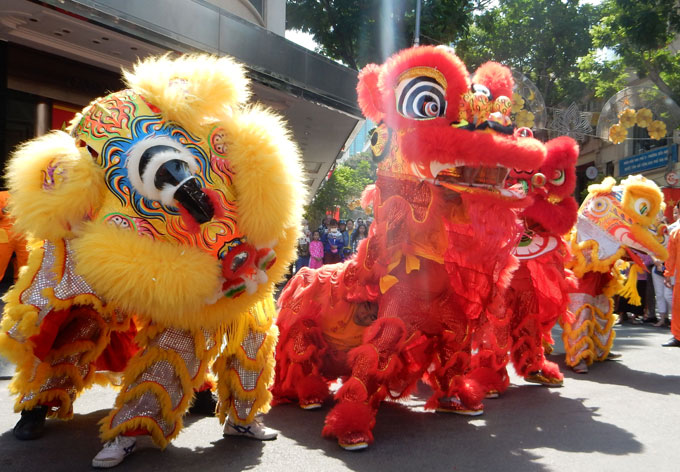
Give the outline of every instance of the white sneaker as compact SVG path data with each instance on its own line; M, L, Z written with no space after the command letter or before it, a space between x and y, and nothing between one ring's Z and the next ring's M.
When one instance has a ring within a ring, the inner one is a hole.
M109 468L114 467L121 463L124 459L134 451L136 444L136 438L127 436L117 436L113 439L105 443L102 449L92 460L92 466L96 468Z
M276 439L278 435L278 431L265 426L256 419L251 423L244 425L239 425L234 423L228 418L225 424L223 436L239 436L264 441Z

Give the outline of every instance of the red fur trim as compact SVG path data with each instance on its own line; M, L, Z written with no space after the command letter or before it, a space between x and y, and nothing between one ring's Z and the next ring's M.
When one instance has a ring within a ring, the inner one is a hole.
M202 188L203 193L207 195L207 196L211 202L214 212L213 218L223 218L225 215L225 210L220 198L220 194L216 191L212 189L206 188Z
M579 151L579 147L576 141L566 135L558 138L551 140L546 143L546 149L547 153L545 163L541 166L541 170L547 178L550 193L563 197L571 196L576 186L576 176L575 167L578 159ZM563 184L559 186L550 183L549 180L553 178L552 174L555 169L559 169L564 170L565 180Z
M576 201L573 197L567 197L558 204L552 204L543 197L540 196L535 198L534 203L524 211L525 218L530 221L535 222L547 231L557 236L563 235L569 232L576 222L577 217L578 205Z
M179 213L183 222L187 228L187 232L188 231L197 235L200 231L200 226L193 216L180 204L178 204Z
M499 371L488 367L480 367L471 371L466 377L460 396L465 405L473 405L475 401L481 402L486 393L492 390L496 390L502 392L506 390L509 384L509 380L508 376L499 374Z
M366 187L362 193L360 203L361 203L361 207L365 210L370 206L374 205L376 201L377 191L375 184L371 184Z
M529 170L538 168L544 160L546 151L544 145L539 141L532 138L518 138L464 130L450 127L446 122L432 124L427 128L419 125L418 131L407 133L401 138L401 148L404 158L409 161L419 163L426 167L429 172L429 162L434 161L459 165L463 163L472 165L493 167L499 165L509 168L524 169ZM487 152L479 152L482 148Z
M468 378L463 381L458 390L458 395L464 405L468 407L474 407L480 404L485 396L486 392L481 383L479 383L476 379Z
M295 386L296 386L298 397L302 402L312 400L319 400L323 401L329 394L328 384L324 379L319 376L310 375L298 381Z
M383 116L384 105L382 99L382 95L378 87L379 76L381 67L376 64L368 64L360 72L358 78L357 92L359 105L364 115L368 118L377 123L381 121Z
M375 412L367 405L363 403L349 402L344 402L336 405L327 416L325 420L325 425L322 432L323 437L335 437L341 439L349 434L358 432L366 435L369 443L372 443L374 439L371 431L375 424Z
M545 376L562 380L565 379L557 364L548 360L544 360L544 362L541 370Z
M496 62L486 62L480 66L474 74L472 82L476 84L481 84L487 87L490 91L494 99L500 96L512 97L512 91L514 86L514 82L511 71L507 68Z

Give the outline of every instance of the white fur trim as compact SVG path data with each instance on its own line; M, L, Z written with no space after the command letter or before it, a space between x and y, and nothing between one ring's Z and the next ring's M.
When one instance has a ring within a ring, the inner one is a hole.
M192 174L196 174L199 169L195 156L187 149L178 142L168 137L152 137L141 141L131 148L128 152L128 156L126 167L128 178L135 190L145 197L154 200L162 202L165 205L174 205L174 191L177 187L170 187L172 190L169 200L166 193L169 193L168 186L160 191L156 188L154 183L155 175L159 168L167 161L173 159L177 159L187 163ZM167 146L176 149L179 153L163 152L157 154L148 162L142 175L139 175L139 164L141 157L147 149L154 146Z

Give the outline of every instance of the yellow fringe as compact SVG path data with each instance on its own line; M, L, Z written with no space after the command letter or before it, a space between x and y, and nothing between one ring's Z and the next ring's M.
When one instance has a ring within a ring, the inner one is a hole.
M641 298L637 290L637 286L638 274L645 270L641 268L636 264L631 264L629 274L627 279L623 286L618 290L618 294L628 299L632 305L641 306Z
M166 438L163 432L155 421L148 417L136 417L126 421L114 428L110 428L110 423L113 417L108 415L99 422L100 428L100 438L104 441L111 440L118 436L123 434L128 431L143 429L149 432L153 440L161 449L165 449L172 438L176 437L179 433L177 425L171 434Z
M193 397L193 391L204 383L206 372L206 366L215 348L205 351L205 337L201 331L193 334L196 347L196 354L200 362L195 377L191 377L182 358L176 352L156 347L149 347L143 352L137 354L130 362L124 374L122 391L116 398L115 407L100 423L100 435L103 440L108 440L128 431L142 428L147 430L156 444L163 448L182 430L182 418ZM174 425L172 433L166 437L152 418L138 417L126 421L111 429L113 419L123 405L138 398L148 392L154 393L161 409L161 416L168 423ZM166 361L171 364L183 390L183 397L174 409L168 392L159 384L152 382L144 382L132 388L128 387L136 381L139 376L152 365L160 361ZM166 329L160 325L149 325L137 338L149 341Z
M617 333L612 329L615 319L613 312L613 301L610 297L608 313L604 313L591 304L585 304L578 309L574 314L574 318L579 319L581 312L585 309L590 309L593 316L603 320L608 320L603 329L598 323L593 320L585 320L578 328L574 329L573 325L560 321L563 331L562 337L566 353L566 364L573 367L583 360L589 365L593 363L594 360L601 361L605 360L608 356ZM602 344L595 333L602 335L608 333L609 335L606 344ZM600 357L596 355L596 347L604 352ZM586 343L589 347L579 352Z

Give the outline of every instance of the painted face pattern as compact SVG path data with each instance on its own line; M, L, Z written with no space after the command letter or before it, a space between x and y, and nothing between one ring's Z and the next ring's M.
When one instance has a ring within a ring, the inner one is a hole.
M196 247L218 258L224 257L225 250L244 242L236 224L236 205L233 184L234 173L229 164L224 130L216 125L207 136L195 136L176 123L165 121L159 109L131 90L123 90L100 99L87 108L72 133L79 147L85 147L97 164L104 170L106 183L109 193L97 214L89 215L92 220L105 222L126 230L132 230L143 236ZM46 185L55 182L54 178L46 176ZM213 214L214 208L220 208L219 214Z

